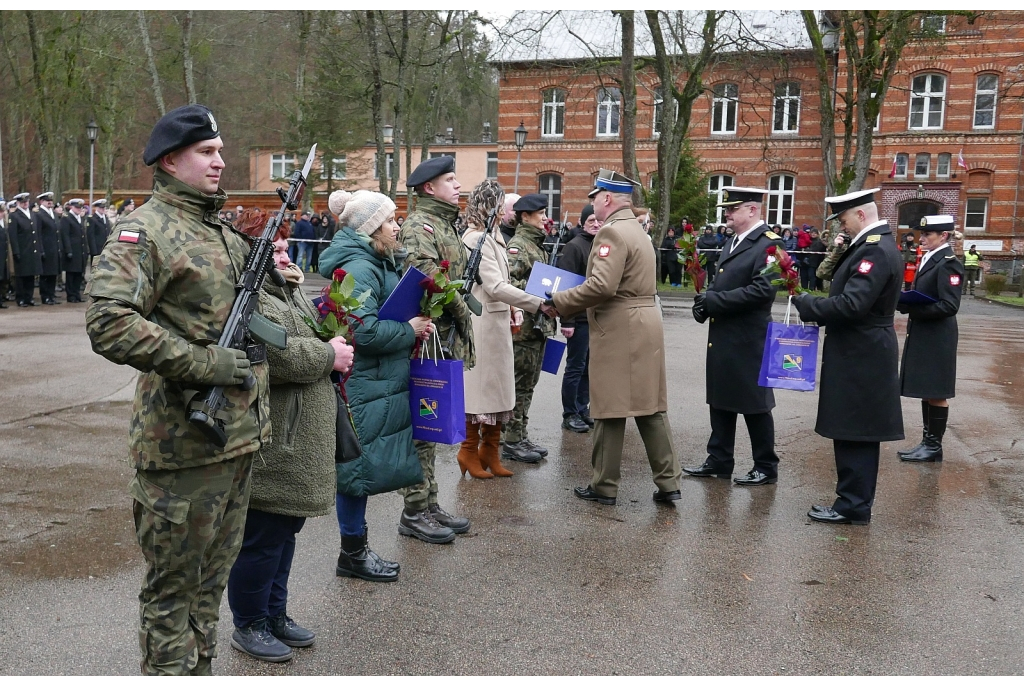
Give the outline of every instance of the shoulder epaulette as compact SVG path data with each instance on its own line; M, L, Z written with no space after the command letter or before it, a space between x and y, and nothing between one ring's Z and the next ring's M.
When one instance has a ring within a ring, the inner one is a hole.
M865 237L865 244L872 244L880 242L882 235L872 235Z
M777 234L772 231L765 231L764 235L773 240L781 240L781 237Z

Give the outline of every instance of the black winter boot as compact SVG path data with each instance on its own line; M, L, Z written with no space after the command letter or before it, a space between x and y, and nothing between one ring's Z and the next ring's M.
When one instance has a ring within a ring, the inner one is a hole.
M922 408L922 418L923 432L921 442L911 448L904 450L899 450L897 453L901 460L908 460L905 458L917 454L925 449L925 445L928 432L929 422L929 418L930 404L925 400L921 400Z
M925 462L941 462L943 458L942 441L947 425L949 407L931 406L929 410L929 420L926 430L924 444L924 448L915 453L899 457L904 461Z
M368 547L368 526L364 523L364 531L363 535L364 539L367 539L367 555L383 565L384 566L397 572L400 572L400 563L382 559L378 554Z
M398 579L398 570L386 567L375 555L371 556L367 544L367 538L364 530L363 536L341 536L341 552L339 556L336 571L336 576L353 577L375 582L392 582Z

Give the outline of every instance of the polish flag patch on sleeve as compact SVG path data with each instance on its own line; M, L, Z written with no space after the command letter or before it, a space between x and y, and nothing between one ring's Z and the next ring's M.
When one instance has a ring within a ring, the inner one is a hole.
M609 256L611 249L611 245L600 245L598 251L598 256L601 258L605 258Z
M140 231L130 230L120 230L118 238L118 242L137 244L139 243L142 235Z
M858 265L857 270L860 274L866 275L869 274L873 267L873 262L866 260L862 260L860 264Z
M957 274L951 274L949 277L949 281L951 286L959 286L961 282L961 277Z

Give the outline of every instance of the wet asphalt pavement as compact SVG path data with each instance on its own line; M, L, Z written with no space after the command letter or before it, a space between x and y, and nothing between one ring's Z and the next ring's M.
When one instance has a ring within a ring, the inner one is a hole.
M634 425L629 424L617 507L578 501L570 489L589 480L590 438L560 429L560 379L543 373L531 413L530 436L552 452L540 465L509 463L515 478L460 482L454 447L440 447L437 469L442 507L472 518L472 531L449 546L432 546L396 534L401 501L395 493L370 498L368 514L371 545L383 556L403 564L399 582L383 585L334 577L339 538L333 516L309 520L299 539L290 585L289 614L318 635L318 643L281 666L256 662L229 648L230 612L223 602L217 674L530 674L665 675L696 674L1023 674L1024 668L1024 312L966 299L961 311L958 382L942 464L902 464L895 451L919 439L919 401L903 400L908 441L883 444L878 491L870 527L812 524L805 515L811 505L832 503L835 475L830 442L813 433L817 393L776 391L777 448L782 461L778 485L746 489L718 479L683 478L682 499L673 507L656 507L646 458ZM134 372L93 355L83 329L85 305L0 310L0 618L0 675L137 675L137 593L143 570L131 523L126 446ZM671 299L665 309L670 408L675 446L684 466L701 463L709 432L703 370L706 329L691 320L688 301ZM749 444L742 420L737 430L737 476L751 468ZM906 318L897 318L902 343Z

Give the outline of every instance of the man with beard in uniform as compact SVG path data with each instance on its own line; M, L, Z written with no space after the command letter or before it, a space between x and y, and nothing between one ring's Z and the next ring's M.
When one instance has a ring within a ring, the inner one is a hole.
M593 474L590 484L574 488L575 497L605 505L615 505L620 479L621 458L627 417L633 416L644 444L657 491L653 495L654 502L668 505L681 498L679 487L680 468L672 446L671 430L667 417L667 389L663 324L656 302L655 254L648 236L632 213L631 194L637 183L616 172L601 169L590 195L596 219L603 224L594 237L584 284L571 289L555 292L544 306L547 315L569 317L586 310L591 331L590 346L591 411L594 420L592 460Z
M469 257L454 226L459 214L459 185L455 175L455 159L450 156L441 156L421 163L406 180L407 186L414 188L417 195L416 207L403 224L398 237L408 254L404 266L413 266L432 277L446 260L452 280L460 278L466 267ZM399 533L431 543L441 544L453 541L456 534L468 533L471 522L466 518L451 515L440 507L437 501L437 482L435 475L436 444L415 439L414 443L424 474L424 482L399 490L404 498L404 509L399 522ZM445 359L462 359L466 371L475 365L471 312L460 294L456 293L452 302L445 306L443 314L435 322L435 334L443 346L447 346L449 338L453 333L451 347L445 350Z
M888 223L879 219L874 197L875 190L863 190L825 199L833 213L825 221L838 219L841 229L853 236L849 247L839 259L834 270L828 298L802 294L793 301L803 320L826 326L815 432L833 440L838 479L836 490L837 497L832 506L814 505L807 515L813 520L828 523L868 525L876 489L880 442L904 439L898 368L898 344L894 328L894 314L901 289L903 263Z
M89 257L89 248L87 242L86 231L85 200L75 198L68 202L69 209L65 215L61 217L60 226L60 237L66 275L66 297L68 303L81 303L83 277Z
M29 209L29 193L24 192L15 196L16 206L10 213L9 239L14 262L14 272L17 303L19 307L37 306L33 298L35 279L42 271L42 255L36 223Z
M749 486L777 483L779 461L774 444L774 424L771 412L775 405L773 390L758 383L766 336L777 289L771 283L773 276L762 272L775 258L767 253L768 248L782 246L781 239L760 218L765 190L725 186L719 206L724 207L728 226L736 235L725 242L718 260L716 276L706 293L694 296L693 317L701 324L710 318L706 365L706 388L712 433L707 445L708 456L702 465L684 469L690 476L730 478L733 470L735 434L737 415L743 414L751 440L753 467L745 476L734 479L735 484Z
M53 209L53 192L47 192L37 196L39 208L35 213L36 230L39 237L42 261L42 267L39 278L39 289L41 300L44 305L54 305L59 304L55 297L57 278L60 271L63 256L60 241L57 221Z

